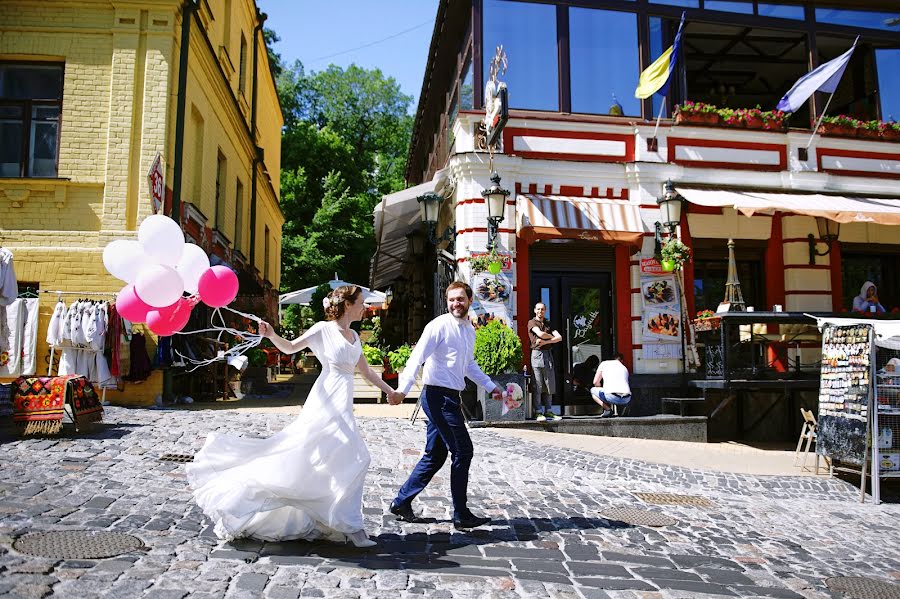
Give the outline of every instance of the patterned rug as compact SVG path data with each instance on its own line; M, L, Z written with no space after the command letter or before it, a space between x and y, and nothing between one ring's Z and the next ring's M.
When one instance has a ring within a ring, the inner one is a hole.
M24 428L21 434L57 434L62 430L63 418L66 402L71 407L77 429L89 423L101 421L103 412L101 404L93 385L82 375L67 375L58 377L20 377L13 382L13 421Z

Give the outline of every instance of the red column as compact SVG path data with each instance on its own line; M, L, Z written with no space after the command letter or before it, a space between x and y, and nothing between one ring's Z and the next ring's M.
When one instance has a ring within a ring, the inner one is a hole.
M782 213L776 212L771 219L771 228L769 241L765 253L765 271L766 303L765 310L769 310L776 304L785 305L785 279L784 256L782 225ZM769 346L768 351L768 360L778 372L785 372L788 366L786 350L781 346L775 347ZM777 333L777 326L769 325L769 333Z
M527 331L527 325L530 313L530 277L529 254L529 244L522 236L516 236L516 309L517 331L524 349L529 347L529 339ZM528 363L529 357L529 351L525 350L523 354L523 363Z
M631 267L630 262L631 252L629 246L618 243L615 247L615 271L616 275L615 288L615 313L617 336L616 350L623 354L625 365L633 371L633 346L631 312Z
M686 303L685 309L688 319L693 319L696 313L695 306L694 271L693 261L689 261L683 268L684 282L684 291ZM681 227L681 239L685 245L692 248L692 240L687 213L683 211L680 225Z
M837 313L843 310L843 304L842 257L841 242L835 241L832 245L829 257L832 298L832 310Z

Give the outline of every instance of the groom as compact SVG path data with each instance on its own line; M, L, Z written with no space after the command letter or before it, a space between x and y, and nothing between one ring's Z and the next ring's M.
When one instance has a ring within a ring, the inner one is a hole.
M450 481L454 508L453 521L455 529L469 529L487 524L491 518L475 516L467 507L467 489L469 468L473 455L473 448L460 407L460 393L465 387L465 376L490 392L493 399L500 400L502 396L498 386L485 375L474 360L475 330L467 317L473 294L471 287L465 283L457 281L447 287L447 304L449 313L441 315L427 324L398 381L398 391L390 397L391 405L400 404L414 383L419 366L424 362L423 376L424 388L421 398L421 405L428 419L425 453L388 509L401 520L415 523L418 519L411 507L412 501L427 485L443 465L449 452L452 456Z

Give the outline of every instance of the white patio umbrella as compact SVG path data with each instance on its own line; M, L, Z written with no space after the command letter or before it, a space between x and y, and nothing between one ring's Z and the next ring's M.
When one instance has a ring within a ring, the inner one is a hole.
M313 294L317 287L315 286L279 295L279 305L295 304L304 305L309 305ZM373 290L360 285L354 285L362 289L363 295L364 303L368 305L380 305L384 303L386 298L385 293ZM352 284L339 279L335 273L335 279L328 282L332 289L342 286L347 286Z

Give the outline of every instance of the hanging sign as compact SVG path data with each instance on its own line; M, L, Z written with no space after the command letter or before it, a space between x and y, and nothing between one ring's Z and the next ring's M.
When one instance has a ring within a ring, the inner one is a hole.
M148 172L148 186L150 190L152 213L157 214L161 211L164 199L164 178L162 169L161 156L158 151L156 156Z
M506 83L499 80L508 66L508 58L501 44L496 50L495 55L490 64L489 78L486 84L484 97L485 115L483 122L486 135L486 146L489 148L497 144L503 129L508 119L508 95Z

